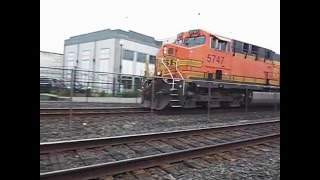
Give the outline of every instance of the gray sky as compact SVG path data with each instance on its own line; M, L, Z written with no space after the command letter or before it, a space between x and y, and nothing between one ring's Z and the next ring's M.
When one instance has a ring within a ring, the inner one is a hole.
M40 0L40 50L59 53L63 53L64 40L72 36L110 28L115 29L131 30L160 39L171 37L175 37L178 33L192 29L202 29L207 30L213 33L271 49L280 54L280 0L156 0L69 0Z

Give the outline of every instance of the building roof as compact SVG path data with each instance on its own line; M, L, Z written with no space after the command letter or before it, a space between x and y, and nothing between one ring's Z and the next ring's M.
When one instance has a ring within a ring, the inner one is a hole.
M105 29L105 30L98 31L90 33L70 37L69 39L65 40L65 46L67 45L71 45L83 43L96 41L108 39L119 38L128 40L143 44L154 47L159 48L162 44L162 42L156 40L152 37L145 35L129 30L129 32L118 29L113 30L109 29Z
M40 51L40 53L53 54L59 55L63 55L64 54L51 52L45 51Z

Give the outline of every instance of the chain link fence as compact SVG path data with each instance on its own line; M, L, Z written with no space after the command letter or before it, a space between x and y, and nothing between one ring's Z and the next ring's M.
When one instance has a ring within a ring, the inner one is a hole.
M88 71L77 69L52 68L48 67L40 67L40 92L43 97L39 99L43 101L47 100L68 101L72 98L72 101L79 102L116 102L118 98L128 98L126 101L139 103L140 97L140 89L141 85L144 80L143 76L102 72Z

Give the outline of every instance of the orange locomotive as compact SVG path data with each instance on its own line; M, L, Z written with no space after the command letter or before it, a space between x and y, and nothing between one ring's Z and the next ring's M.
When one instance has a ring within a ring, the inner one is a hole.
M280 55L268 49L220 36L198 29L178 34L174 43L163 45L157 55L155 71L157 77L148 78L143 86L142 97L142 104L146 107L152 107L156 109L162 109L166 107L174 107L193 108L199 106L222 107L220 106L234 107L238 107L247 99L252 103L258 102L267 103L279 103L280 99Z

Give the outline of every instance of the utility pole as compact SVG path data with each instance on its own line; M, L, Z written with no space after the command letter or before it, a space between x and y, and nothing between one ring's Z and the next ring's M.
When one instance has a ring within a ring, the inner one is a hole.
M122 74L122 52L123 42L120 38L120 43L119 41L120 47L120 61L119 65L120 63L119 72L118 79L119 83L118 90L118 95L122 94L121 93L121 89L122 77L121 72Z

